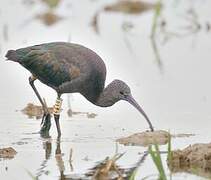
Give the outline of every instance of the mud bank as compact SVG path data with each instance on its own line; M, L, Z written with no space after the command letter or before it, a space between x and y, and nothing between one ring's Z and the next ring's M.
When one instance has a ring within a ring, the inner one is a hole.
M116 140L121 144L128 145L147 146L151 144L155 144L155 143L159 145L163 145L167 143L170 135L167 131L159 130L153 132L149 131L138 133L136 133L127 137L121 138Z
M211 143L206 144L201 143L197 144L191 145L182 150L178 150L172 151L172 155L170 159L168 159L168 165L171 171L175 173L178 172L186 172L202 176L207 178L211 178Z
M4 148L0 149L0 158L4 158L9 159L15 158L13 157L18 153L15 151L16 150L11 147L7 147L9 148Z

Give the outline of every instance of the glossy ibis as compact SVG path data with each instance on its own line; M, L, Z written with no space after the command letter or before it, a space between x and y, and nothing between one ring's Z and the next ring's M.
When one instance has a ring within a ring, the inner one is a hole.
M102 59L93 51L81 45L63 42L52 42L28 47L15 50L9 50L6 55L7 59L12 61L17 62L31 72L32 76L29 77L29 82L42 105L44 113L42 121L41 133L50 129L50 118L51 116L45 103L40 96L34 84L35 79L39 79L43 83L52 88L57 92L57 99L54 108L54 116L59 137L61 134L59 120L62 100L61 95L65 93L72 93L79 92L89 101L98 106L105 107L111 106L120 100L125 100L131 104L144 116L148 123L151 131L153 131L153 127L148 117L132 96L129 86L121 80L114 80L106 87L104 87L106 76L106 68Z

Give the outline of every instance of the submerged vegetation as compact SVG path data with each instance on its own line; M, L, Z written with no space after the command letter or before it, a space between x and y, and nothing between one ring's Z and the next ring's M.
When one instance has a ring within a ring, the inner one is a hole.
M116 161L122 157L124 155L122 154L116 154L111 158L107 157L106 159L99 163L87 174L87 176L91 176L93 180L103 180L114 179L123 180L123 170L120 169L116 163Z

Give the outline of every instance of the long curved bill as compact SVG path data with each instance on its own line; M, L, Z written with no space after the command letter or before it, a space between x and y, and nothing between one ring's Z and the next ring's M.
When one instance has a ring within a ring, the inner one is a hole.
M144 116L147 121L149 125L150 130L153 131L154 131L154 129L151 122L148 117L144 111L132 96L133 95L128 95L126 99L125 100L127 101L132 105Z

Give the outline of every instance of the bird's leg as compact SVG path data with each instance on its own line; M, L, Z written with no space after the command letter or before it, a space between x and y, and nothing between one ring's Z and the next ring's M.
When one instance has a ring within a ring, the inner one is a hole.
M49 137L49 132L51 125L51 115L48 109L48 107L44 98L43 99L44 105L43 109L47 109L45 110L44 111L44 112L41 123L41 128L40 132L42 137Z
M60 115L62 103L62 99L60 98L61 96L59 93L56 101L56 102L54 106L54 108L53 112L56 125L58 134L58 137L62 136L61 135L60 123L59 122Z
M45 137L49 136L49 132L51 125L51 116L46 104L42 99L34 84L34 82L37 78L32 75L32 76L29 77L29 82L31 86L39 100L42 106L44 113L43 117L42 118L40 134Z

